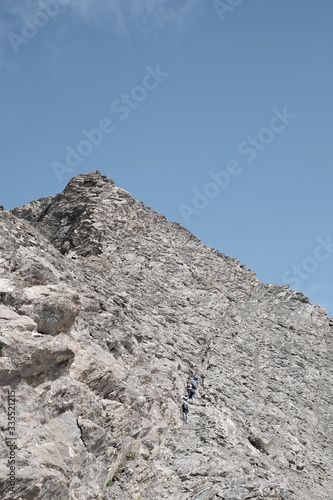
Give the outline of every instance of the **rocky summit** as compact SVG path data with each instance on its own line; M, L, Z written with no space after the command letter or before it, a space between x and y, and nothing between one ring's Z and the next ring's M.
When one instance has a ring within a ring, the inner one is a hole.
M236 260L206 246L178 223L171 223L96 171L73 178L61 194L36 201L12 211L0 210L0 364L1 398L0 497L4 499L43 500L131 499L322 500L333 500L332 363L333 322L322 307L311 305L305 295L280 286L260 284L254 273ZM187 423L183 421L182 406L188 383L196 385L196 393L188 405ZM192 380L197 373L206 380Z

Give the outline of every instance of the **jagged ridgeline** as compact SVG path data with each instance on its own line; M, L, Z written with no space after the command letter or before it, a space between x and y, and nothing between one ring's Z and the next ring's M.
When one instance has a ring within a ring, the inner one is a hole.
M327 500L333 499L332 406L332 322L322 308L310 305L306 297L285 287L261 284L240 262L206 246L185 229L151 210L97 171L73 178L63 192L9 212L0 209L0 330L1 432L0 497L6 499L117 499L121 500L198 499L244 500L248 499ZM181 409L187 383L195 373L206 376L204 387L200 381L194 401L189 403L188 423L183 423Z

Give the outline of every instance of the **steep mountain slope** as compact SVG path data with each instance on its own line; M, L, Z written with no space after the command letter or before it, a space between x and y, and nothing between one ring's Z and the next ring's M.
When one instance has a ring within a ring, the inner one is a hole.
M205 246L189 232L152 211L98 172L73 178L62 194L34 202L11 213L1 210L0 341L0 378L2 387L0 493L3 498L46 499L223 499L227 500L264 499L331 500L333 495L332 422L332 327L325 311L289 288L262 284L239 262ZM16 391L16 485L13 493L6 481L9 448L3 444L8 440L7 390ZM181 424L180 407L187 380L196 372L206 373L206 387L200 387L195 402L190 405L188 425ZM211 346L211 358L201 359L207 344Z

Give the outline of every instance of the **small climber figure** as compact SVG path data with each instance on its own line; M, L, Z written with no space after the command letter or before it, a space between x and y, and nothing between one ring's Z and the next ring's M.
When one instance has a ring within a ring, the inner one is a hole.
M202 385L202 387L205 387L205 379L206 379L205 375L201 374L200 379L200 381Z
M238 336L238 331L235 331L232 335L233 339L234 338Z
M188 402L188 398L185 396L184 395L182 406L183 419L183 423L186 423L187 425L188 420L189 406Z
M188 382L186 388L188 395L189 397L190 395L190 391L192 387L191 382Z
M202 363L204 363L205 359L206 356L204 354L202 358Z
M192 387L190 391L189 399L190 401L194 401L195 396L196 394L196 390Z

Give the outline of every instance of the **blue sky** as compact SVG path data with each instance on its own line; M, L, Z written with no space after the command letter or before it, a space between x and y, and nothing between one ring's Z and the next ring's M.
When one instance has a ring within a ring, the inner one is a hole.
M251 0L177 0L2 0L0 8L0 104L1 172L0 203L9 209L61 191L74 175L98 169L140 200L172 221L179 221L206 244L236 258L253 270L263 283L286 284L306 294L313 304L321 304L333 317L332 138L332 92L333 2L326 0Z

